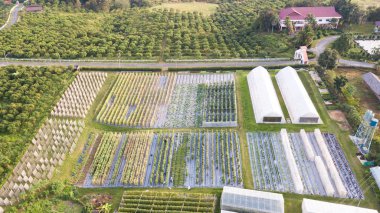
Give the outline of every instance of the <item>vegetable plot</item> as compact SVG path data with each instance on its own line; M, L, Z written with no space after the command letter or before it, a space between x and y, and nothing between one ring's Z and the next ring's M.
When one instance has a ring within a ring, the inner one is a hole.
M82 72L77 75L75 80L66 91L61 98L59 102L51 113L51 115L56 116L69 117L84 118L96 97L96 96L103 84L108 74L104 73L95 72L85 73Z
M165 132L161 133L145 132L117 133L106 133L98 136L99 145L95 142L92 146L97 148L93 160L86 163L85 168L90 168L82 185L85 187L92 187L101 186L106 187L123 186L132 187L136 186L149 187L170 187L174 186L183 187L220 187L225 185L238 186L242 186L240 147L238 135L235 131L221 131L209 132L181 132L175 133ZM92 147L85 150L92 150Z
M187 127L226 127L237 126L237 116L235 90L235 75L230 73L224 74L183 74L133 73L124 73L119 75L117 80L97 116L96 120L101 123L109 125L145 128L155 128L172 127L176 128Z
M138 191L125 191L122 198L118 211L119 212L170 212L174 213L181 212L214 212L215 207L217 199L215 195L211 194L191 193L169 192L160 192Z
M321 134L319 130L307 133L303 130L299 133L287 133L284 130L285 135L274 132L253 132L247 133L247 137L251 166L255 189L260 190L268 190L284 192L288 192L345 198L358 199L364 199L363 193L355 177L354 177L345 157L334 135L328 134ZM290 169L290 163L285 153L294 157L295 166ZM293 176L294 172L298 173L301 180L298 183ZM289 146L284 147L284 140L288 140ZM300 182L302 187L296 187Z

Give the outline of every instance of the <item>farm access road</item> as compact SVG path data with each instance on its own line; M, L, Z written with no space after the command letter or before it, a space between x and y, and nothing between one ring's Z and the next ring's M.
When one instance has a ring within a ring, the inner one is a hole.
M240 61L236 62L232 61L220 62L175 62L168 63L148 62L140 62L142 63L134 62L120 62L90 61L78 61L80 60L66 61L55 60L49 61L26 61L8 60L6 61L0 61L0 66L14 65L35 66L51 66L56 65L61 66L78 65L81 67L92 67L127 68L182 68L205 67L247 67L252 66L252 68L259 66L282 66L299 64L299 62L290 60L268 61L256 61L244 62Z
M13 25L17 22L18 18L18 12L24 8L24 7L23 3L20 3L16 5L10 10L10 13L6 22L3 26L0 27L0 30L2 30L9 27Z
M327 36L319 41L314 48L311 48L310 51L313 51L316 55L316 57L310 61L317 61L318 58L320 54L324 52L327 47L333 42L339 38L339 36ZM350 60L343 59L339 59L339 65L344 66L348 66L366 68L375 68L375 64L370 63L366 62Z

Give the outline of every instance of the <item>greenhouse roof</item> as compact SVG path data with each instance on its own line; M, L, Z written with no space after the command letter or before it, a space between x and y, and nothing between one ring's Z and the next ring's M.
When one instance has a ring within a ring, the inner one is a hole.
M301 80L298 75L296 70L289 66L280 70L276 75L276 79L290 116L293 123L322 123L318 113L305 88ZM314 118L318 120L315 122L302 121L302 118Z
M375 95L380 99L380 82L379 77L371 72L369 72L367 73L362 75L362 77L365 82L370 88Z
M376 182L378 187L380 188L380 167L378 166L370 168L370 170L372 174L372 175L374 178Z
M274 212L284 213L284 200L282 194L272 193L253 190L249 190L240 188L224 186L222 195L221 200L221 209L223 210L241 212L250 211L269 212L276 213Z
M333 203L314 200L304 198L302 204L302 212L305 213L331 213L333 209L335 211L333 212L356 213L377 213L378 211L376 210L346 205Z
M247 78L251 99L256 121L258 123L264 123L264 117L276 117L282 119L277 123L284 123L285 121L283 113L274 87L270 76L267 70L263 67L259 66L254 69L248 74Z

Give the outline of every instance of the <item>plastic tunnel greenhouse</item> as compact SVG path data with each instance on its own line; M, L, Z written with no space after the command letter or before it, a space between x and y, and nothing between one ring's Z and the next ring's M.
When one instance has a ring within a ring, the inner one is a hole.
M256 123L284 123L285 121L283 113L278 99L270 76L267 70L260 66L254 69L248 74L247 78L251 99L254 112L255 116Z
M221 200L221 211L242 212L251 212L274 213L284 213L284 200L282 194L258 191L225 186L222 193Z
M302 204L302 213L329 213L333 212L340 213L378 213L378 211L376 210L358 207L354 206L339 204L321 201L308 199L304 198Z
M287 108L292 121L292 123L301 123L306 124L308 123L313 124L318 123L322 123L322 121L304 86L295 69L289 66L280 70L276 75L276 79L283 98L285 102Z

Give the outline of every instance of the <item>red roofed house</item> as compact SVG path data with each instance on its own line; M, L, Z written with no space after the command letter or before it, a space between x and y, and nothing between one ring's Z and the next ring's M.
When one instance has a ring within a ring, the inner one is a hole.
M296 30L301 29L303 29L307 23L305 20L307 18L308 14L312 14L315 18L317 22L318 25L324 25L331 28L336 28L338 24L333 25L332 21L333 19L337 19L336 23L340 22L338 21L343 17L338 13L337 13L334 7L290 7L281 10L279 15L280 19L280 23L281 29L286 27L285 23L286 17L289 17L293 24Z
M43 11L43 6L41 5L30 5L26 7L26 12L39 12Z

